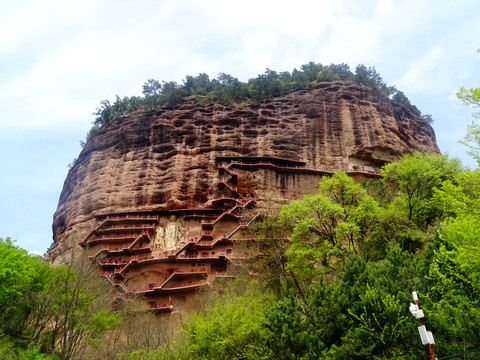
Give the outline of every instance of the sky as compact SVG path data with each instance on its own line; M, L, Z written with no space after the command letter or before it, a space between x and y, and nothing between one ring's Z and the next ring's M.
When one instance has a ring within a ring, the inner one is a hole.
M81 151L80 140L84 140L94 118L92 114L103 99L114 100L115 94L122 96L141 95L142 85L149 79L182 82L186 75L206 73L213 79L222 71L245 81L263 73L267 68L278 71L291 71L311 61L324 64L347 63L353 72L358 64L374 67L388 85L395 85L425 114L432 114L438 144L442 152L461 159L465 166L476 167L459 142L472 120L471 111L454 96L460 86L479 87L480 81L480 14L479 0L335 0L257 1L195 0L75 0L17 0L0 2L0 210L0 237L15 239L17 245L33 253L43 254L52 242L52 220L70 163Z

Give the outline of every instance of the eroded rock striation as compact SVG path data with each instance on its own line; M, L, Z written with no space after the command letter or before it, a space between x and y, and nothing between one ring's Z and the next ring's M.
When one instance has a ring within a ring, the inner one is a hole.
M235 264L235 241L246 240L241 229L267 209L316 191L322 175L342 171L361 176L378 177L379 166L398 158L402 153L418 151L439 153L433 130L425 120L414 115L405 107L377 94L370 87L350 82L317 82L311 91L299 91L284 96L233 108L217 105L203 105L192 98L174 109L141 110L120 121L109 123L87 142L65 181L53 222L54 244L47 257L52 261L61 263L67 251L85 249L92 259L97 259L107 278L124 291L150 289L152 300L150 306L171 310L173 289L209 285L219 276L229 274L229 264ZM249 255L242 251L237 251L238 259Z

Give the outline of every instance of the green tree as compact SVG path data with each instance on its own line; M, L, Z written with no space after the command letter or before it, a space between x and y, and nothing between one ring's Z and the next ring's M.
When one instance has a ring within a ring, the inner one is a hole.
M425 290L425 276L428 270L428 265L423 255L404 252L396 243L391 243L387 251L386 257L378 262L366 261L356 255L351 255L339 275L339 281L335 285L336 300L341 304L337 313L337 319L340 323L340 332L334 341L327 342L326 358L333 359L395 359L399 358L418 359L423 359L423 349L417 345L418 339L412 336L416 331L417 324L413 318L409 318L408 308L411 288ZM342 318L341 314L348 314Z
M193 315L191 319L184 325L184 333L187 341L185 350L189 358L202 359L265 359L274 358L264 343L263 326L265 322L264 310L268 300L267 296L255 290L247 290L242 296L237 293L226 292L228 293L219 297L213 306L207 307L204 311Z
M361 185L355 183L352 178L343 173L337 173L330 177L322 177L319 194L305 196L302 201L293 201L282 209L281 214L282 220L289 225L292 230L291 240L292 244L286 252L289 259L288 269L294 269L302 277L310 278L318 273L320 268L327 271L336 271L349 254L360 252L364 241L371 231L379 213L378 203L369 196Z
M467 126L467 133L464 138L459 141L470 149L466 152L475 159L480 166L480 124L473 122Z
M324 319L332 319L328 317L317 318L316 315L322 312L324 305L328 300L324 298L322 304L317 308L315 313L310 313L311 308L300 298L291 291L288 295L269 306L266 312L267 321L265 325L267 330L266 337L266 341L269 347L274 354L276 359L318 359L321 351L325 346L322 341L321 327L324 323Z
M429 124L433 124L434 120L431 114L422 114L423 119Z
M93 123L96 126L103 126L115 119L121 119L125 118L132 112L138 109L144 104L144 100L142 98L134 96L130 97L125 97L121 98L119 95L115 95L115 100L113 104L110 103L110 101L106 100L101 101L100 106L96 108L94 114L96 117Z
M480 107L480 88L470 88L468 89L462 86L456 94L457 96L464 104L474 106L472 107L476 108Z
M234 100L243 100L249 96L248 87L246 84L241 82L236 78L228 74L223 73L219 73L218 78L212 81L213 89L208 95L212 98L212 100L219 103L223 105L234 106Z
M149 79L143 86L143 90L142 92L144 96L144 102L152 109L153 109L159 104L162 91L162 85L159 80Z
M230 88L223 86L216 86L213 91L209 93L209 97L215 102L226 106L234 106L234 99L230 91Z
M113 296L110 286L100 286L97 271L90 263L72 261L66 266L50 267L49 263L42 261L39 257L30 255L26 251L15 246L8 237L6 240L0 240L0 332L14 343L13 348L22 353L29 348L32 358L39 359L44 355L34 356L36 349L40 346L56 354L63 360L76 358L81 354L88 342L96 339L109 329L118 324L118 316L110 312L109 301Z
M109 305L110 301L114 296L114 289L108 284L98 278L98 270L84 257L76 258L72 256L65 266L53 268L55 273L50 284L53 295L51 299L51 305L46 311L44 316L49 318L49 324L52 328L53 334L53 351L64 360L73 359L81 355L88 343L96 340L106 331L119 324L119 315L112 312Z
M453 179L448 179L443 182L441 187L434 190L434 200L438 202L437 206L442 207L445 217L453 219L465 216L477 216L480 212L480 169L472 170L468 170L461 172Z
M424 227L432 223L439 215L440 209L434 207L431 201L433 194L433 188L441 186L443 180L452 179L460 172L461 166L457 159L450 159L446 156L440 155L420 153L414 153L412 154L406 154L401 157L400 161L388 164L382 168L383 181L395 184L400 192L408 214L408 220L414 221L419 227Z
M284 86L277 71L271 70L267 68L264 74L259 75L255 78L248 81L249 89L252 99L257 101L263 99L281 96L284 92L283 91Z
M395 92L395 87L388 87L383 80L380 75L376 71L374 67L367 68L364 64L359 64L355 71L355 81L366 84L370 86L380 93L388 96Z
M143 93L145 97L159 97L161 94L162 86L160 82L160 81L152 79L148 79L146 83L142 86L143 90L142 93Z
M86 141L90 140L92 138L99 132L100 128L101 127L97 125L93 125L88 132L86 136ZM81 140L81 146L82 148L85 146L86 142L82 142Z
M110 122L113 117L112 106L108 100L101 100L99 108L98 106L93 114L94 116L95 114L95 119L93 123L93 124L97 126L101 126L105 125Z
M206 73L201 73L197 76L192 76L188 75L184 81L183 87L185 90L187 96L195 94L196 95L206 95L214 89L214 85Z
M394 96L393 94L392 100L403 105L404 105L415 114L415 115L420 116L421 114L420 110L414 105L412 104L408 98L403 92L398 90L399 91L395 91ZM426 119L426 121L430 123L433 121L430 115L425 115Z
M442 243L442 250L437 254L442 254L440 258L446 267L451 267L457 276L449 278L455 282L460 279L462 288L469 288L468 294L473 298L480 299L480 243L478 239L477 230L480 225L480 170L462 172L456 177L454 182L450 180L445 181L442 187L435 192L435 199L443 209L447 218L442 224L438 233ZM448 276L444 275L445 279L437 285L448 288L450 283Z
M354 358L359 356L367 358L373 355L387 359L391 359L404 354L405 349L399 348L399 343L403 342L404 332L404 325L408 320L404 305L394 295L388 294L381 294L376 288L372 288L367 282L366 290L352 306L348 311L354 320L354 324L344 337L345 343L343 347L348 349L348 358Z
M322 64L313 62L309 62L309 63L301 65L301 67L300 68L306 79L310 81L312 81L316 79L318 74L324 67Z
M166 105L170 107L177 105L181 102L185 94L180 86L176 82L172 81L170 82L163 82L162 87L161 103Z
M399 210L395 205L390 205L380 213L375 227L371 230L371 234L365 240L362 251L362 255L365 259L374 261L382 259L386 256L388 248L391 243L396 243L404 251L414 252L423 248L424 244L428 241L428 235L407 218L403 211Z
M478 215L461 215L455 219L451 219L443 225L439 231L441 245L435 253L428 276L430 290L428 296L427 306L431 309L428 319L436 338L437 346L437 353L446 355L453 354L463 354L464 358L475 358L479 356L472 353L473 357L467 357L468 350L480 347L480 340L478 335L480 331L480 283L479 279L480 273L480 244L477 230L480 225L480 219Z
M293 292L268 307L266 315L267 343L279 359L394 359L398 358L423 359L423 349L418 344L418 339L410 335L416 333L417 322L409 316L408 309L411 288L424 290L428 264L422 255L403 252L396 244L392 244L387 251L386 259L376 262L368 262L354 254L350 255L335 277L326 277L311 284L307 302Z
M480 124L473 122L467 127L467 134L460 142L466 146L470 149L468 152L480 165ZM462 86L456 95L465 105L469 105L476 109L480 108L480 88L473 88L467 89ZM480 118L480 112L474 112L473 114L474 118Z
M480 224L480 174L478 170L460 172L455 178L444 181L441 187L435 188L433 200L437 202L436 206L442 209L444 220L438 228L436 240L431 246L435 250L432 254L427 278L428 282L425 305L430 309L428 315L428 323L435 335L437 353L442 355L461 354L468 360L468 350L480 347L480 341L478 335L480 331L480 279L480 243L478 239L478 228ZM477 354L472 354L470 358L476 358Z
M467 135L459 142L471 149L467 152L480 164L480 124L473 122L467 127ZM469 88L461 87L456 94L459 99L466 105L472 106L475 110L476 109L480 108L480 88ZM474 112L473 114L474 118L480 118L480 112ZM477 52L480 52L480 49L477 49Z
M35 304L30 301L33 293L41 291L45 288L51 274L48 264L42 261L40 257L29 255L28 252L15 246L13 241L8 237L4 240L0 238L0 329L2 333L18 337L26 335L29 317L34 308Z
M344 63L340 64L332 64L323 67L318 70L315 78L320 81L329 81L344 80L348 80L352 81L355 80L353 74L350 70L349 66Z
M287 264L287 260L286 251L290 245L290 241L289 237L291 233L288 225L281 220L278 213L274 213L249 226L250 231L257 236L257 245L260 256L248 262L247 265L252 273L258 274L259 281L266 286L274 291L275 294L280 297L287 295L292 287L295 287L294 273L286 268Z

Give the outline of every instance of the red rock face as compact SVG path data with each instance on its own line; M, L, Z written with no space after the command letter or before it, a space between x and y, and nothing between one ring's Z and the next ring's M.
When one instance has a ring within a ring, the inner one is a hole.
M180 248L182 243L206 231L199 218L188 218L184 209L206 209L213 212L206 217L212 219L219 217L219 211L227 211L237 204L255 198L255 212L281 204L317 190L323 169L328 172L343 171L372 174L383 164L397 159L402 153L418 151L439 153L433 130L423 119L414 115L404 107L376 94L369 87L349 82L320 82L310 91L299 91L285 96L234 108L215 105L200 105L191 99L175 109L143 110L103 127L98 134L88 141L67 177L53 221L54 245L49 254L50 261L61 262L63 255L71 249L81 249L77 244L88 236L93 226L98 227L108 214L147 213L157 216L157 228L149 234L148 243L159 242L158 255ZM222 218L217 227L223 230L234 230L241 218ZM167 246L167 228L171 222L177 224L174 242ZM164 235L155 238L159 228L163 228ZM97 237L106 230L98 229ZM171 215L176 216L175 221L168 220ZM236 178L228 172L237 171Z

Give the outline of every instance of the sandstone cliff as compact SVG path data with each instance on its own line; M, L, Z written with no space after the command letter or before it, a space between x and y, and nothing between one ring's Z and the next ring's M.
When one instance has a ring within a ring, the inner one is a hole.
M216 209L216 205L212 200L218 192L218 159L222 157L257 157L286 159L304 163L307 168L330 171L346 171L365 167L377 169L386 162L396 160L402 153L418 151L439 153L433 130L423 119L416 116L403 106L377 94L369 87L350 82L320 82L315 84L313 90L296 92L285 96L233 108L216 105L200 105L191 99L174 109L141 110L120 121L116 121L105 126L86 144L65 181L53 222L54 246L48 257L53 260L72 247L77 247L77 241L84 238L102 215L131 212L168 211L179 209ZM278 173L245 179L241 192L256 196L260 207L272 199L282 201L292 196L298 199L303 193L315 190L315 186L305 186L300 178L286 178ZM289 182L293 184L291 192L285 190ZM311 182L318 183L318 176Z

